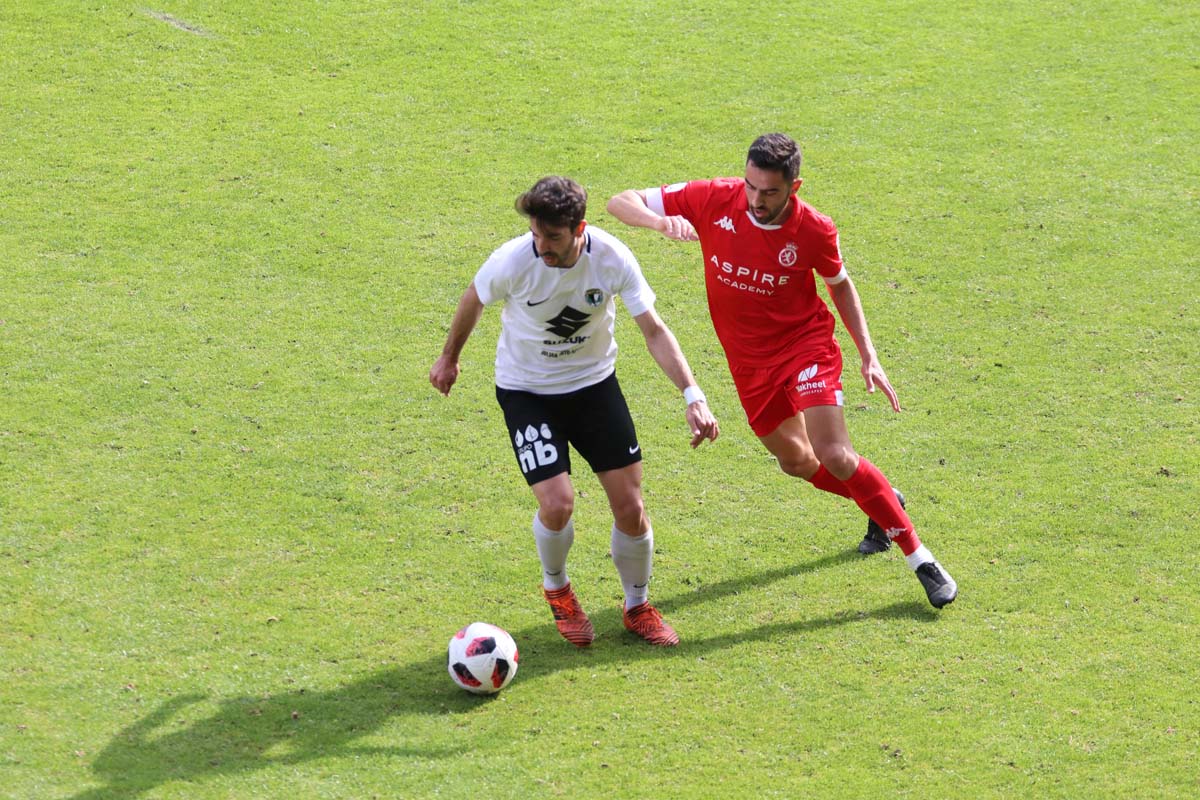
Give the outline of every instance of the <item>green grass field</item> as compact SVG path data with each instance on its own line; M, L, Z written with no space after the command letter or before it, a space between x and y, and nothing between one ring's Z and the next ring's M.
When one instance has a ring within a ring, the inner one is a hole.
M204 2L92 3L10 0L0 8L0 798L28 799L558 797L637 798L1192 798L1200 795L1198 450L1200 11L1189 2L866 3L751 7L737 2ZM591 219L633 247L723 426L720 441L691 452L679 399L620 310L621 374L646 453L646 500L658 543L652 596L684 639L675 651L652 650L621 630L604 494L580 471L571 576L599 631L594 648L579 652L558 637L540 595L529 496L504 437L490 379L499 314L490 309L463 357L464 375L448 399L427 384L457 298L490 250L524 229L512 198L546 173L570 174L591 190ZM857 447L906 492L919 532L961 584L958 602L936 613L895 551L865 560L852 551L865 525L858 509L783 476L746 426L706 315L698 249L620 226L602 208L621 189L739 172L750 140L771 129L792 133L805 149L803 196L839 222L843 251L904 414L863 391L847 337L847 414ZM446 640L475 618L506 626L522 649L514 684L490 701L459 692L444 673Z

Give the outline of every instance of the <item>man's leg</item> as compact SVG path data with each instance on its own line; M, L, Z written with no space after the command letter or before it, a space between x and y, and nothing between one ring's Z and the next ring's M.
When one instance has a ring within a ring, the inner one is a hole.
M543 591L561 635L575 646L586 647L594 640L594 628L577 600L566 571L566 560L574 539L574 529L572 520L574 489L567 473L562 473L530 486L539 502L539 509L533 520L533 532L543 573Z
M567 555L574 541L573 512L574 490L569 477L565 472L530 486L540 506L532 522L537 551L543 568L543 587L548 590L558 590L569 583L566 567Z
M932 604L939 608L954 600L958 587L916 535L911 521L887 479L872 463L857 454L851 444L842 409L837 406L814 406L803 411L813 451L823 466L836 478L841 480L853 499L866 514L883 528L887 536L900 547L910 568L916 572Z
M660 613L648 601L648 586L652 572L654 540L652 527L645 514L641 491L642 467L640 461L627 467L596 473L607 494L614 519L611 536L611 547L613 562L618 572L625 597L622 607L625 627L653 644L668 646L679 644L678 635L662 618Z
M569 641L580 647L589 645L594 637L593 627L577 601L567 576L566 560L575 535L572 520L574 491L570 478L570 460L568 440L560 425L561 402L542 395L496 387L496 398L504 413L508 434L518 465L538 502L538 510L533 519L532 527L543 576L543 592L550 606L559 632Z
M764 445L776 458L782 471L790 475L803 478L819 489L846 498L851 498L851 494L844 482L833 475L817 458L808 437L803 415L798 414L782 422L771 434L759 438ZM867 555L883 551L890 547L891 542L875 519L869 518L867 532L858 548L859 552ZM897 490L897 496L903 505L903 499Z

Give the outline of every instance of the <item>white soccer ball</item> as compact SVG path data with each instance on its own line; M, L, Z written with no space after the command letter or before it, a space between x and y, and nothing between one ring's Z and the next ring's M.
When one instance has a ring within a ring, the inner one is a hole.
M453 681L466 691L477 694L492 694L498 692L511 682L517 671L519 654L515 641L506 631L492 624L481 622L474 622L458 631L450 641L448 648L448 671Z

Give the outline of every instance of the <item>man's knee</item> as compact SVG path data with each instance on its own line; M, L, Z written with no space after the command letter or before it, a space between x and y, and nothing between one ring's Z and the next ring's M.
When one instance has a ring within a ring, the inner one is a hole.
M624 533L632 535L639 535L644 532L645 524L645 516L644 501L639 493L616 500L612 503L612 509L614 520L618 530Z
M815 457L830 473L844 480L853 473L857 465L858 457L854 449L847 444L839 442L815 447Z
M815 474L820 467L820 463L813 453L805 452L778 458L777 459L780 469L787 475L808 480Z
M573 513L574 497L573 490L567 487L565 489L547 493L543 493L539 500L539 517L544 525L551 530L562 530L570 520Z

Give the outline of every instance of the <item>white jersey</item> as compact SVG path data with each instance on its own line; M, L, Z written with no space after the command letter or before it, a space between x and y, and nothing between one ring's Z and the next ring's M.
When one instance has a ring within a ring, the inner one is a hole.
M615 298L618 294L633 317L652 309L655 297L631 251L615 237L594 226L587 226L580 258L571 268L548 267L536 253L531 232L505 243L490 256L475 276L474 286L484 306L505 301L501 317L502 329L497 345L495 384L501 388L544 394L568 393L596 384L614 372L617 348L614 336Z

